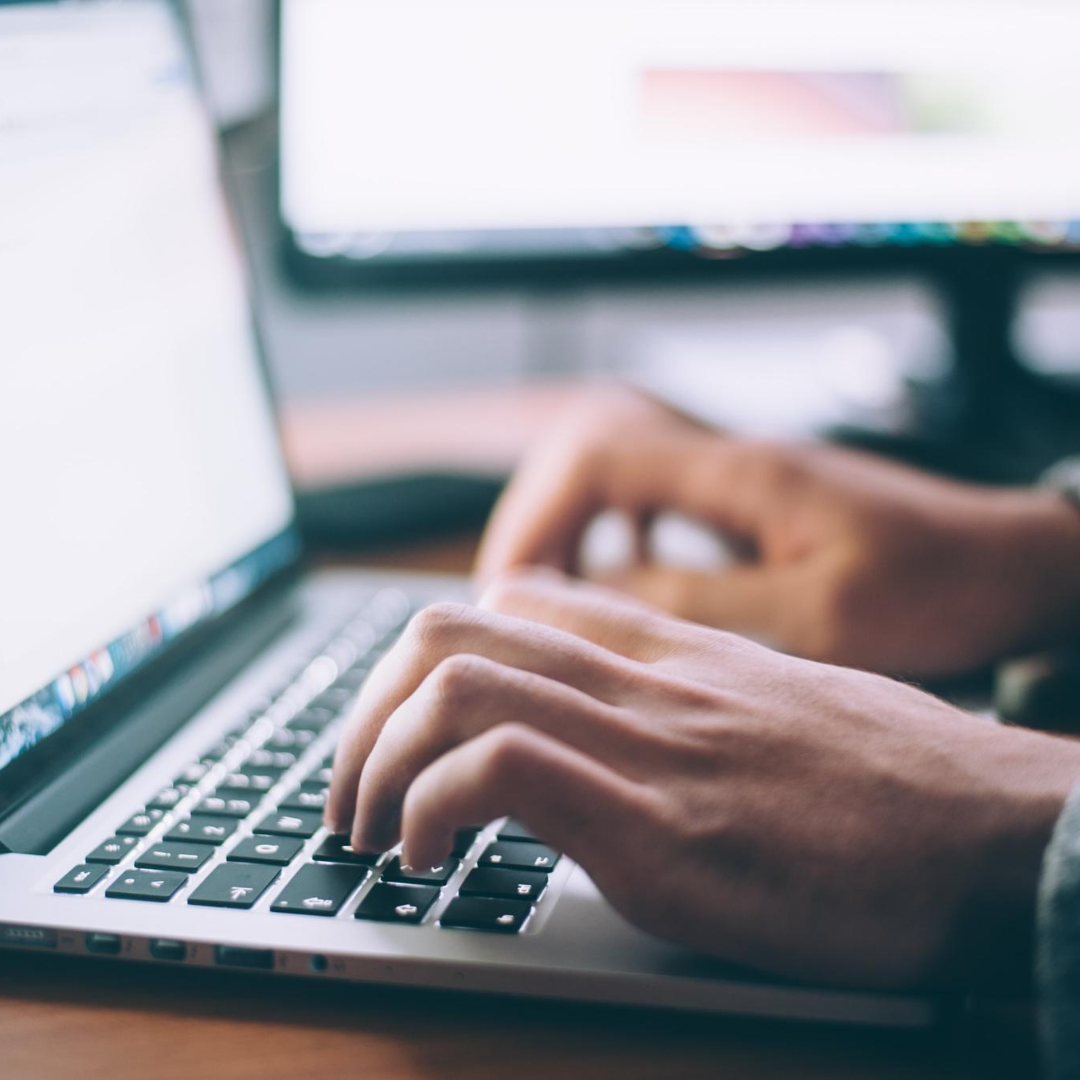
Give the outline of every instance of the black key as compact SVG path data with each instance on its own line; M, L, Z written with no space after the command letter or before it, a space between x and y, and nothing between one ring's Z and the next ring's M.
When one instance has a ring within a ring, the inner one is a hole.
M297 763L298 755L290 750L261 747L252 751L239 771L247 773L256 772L272 772L283 773Z
M188 899L188 904L239 909L249 909L279 875L280 871L272 866L243 863L227 863L216 868L198 887Z
M279 809L293 809L322 810L327 800L328 790L324 785L305 782L287 793L279 802Z
M532 842L497 841L489 846L480 857L479 865L516 869L538 870L549 873L557 864L560 857L558 853L544 845Z
M202 816L178 822L166 835L165 839L219 845L233 833L238 826L240 819L221 816Z
M468 875L458 891L461 896L481 896L502 899L515 899L533 903L540 897L547 885L548 879L546 873L481 867L474 870Z
M139 837L147 835L163 817L164 810L157 808L137 812L116 830L118 835L122 835Z
M287 866L303 847L303 840L284 837L273 838L263 837L245 837L227 854L228 861L259 863L277 866Z
M355 918L391 922L420 923L438 896L439 888L432 886L411 886L379 883L373 885L355 912Z
M347 689L353 696L361 689L371 670L371 659L365 658L341 674L335 682L335 688Z
M182 871L189 873L199 870L213 854L213 848L207 844L164 842L151 846L135 860L135 866L139 868L158 870L165 869Z
M310 707L302 710L285 725L286 729L293 732L299 732L303 731L317 734L322 732L326 725L334 719L336 714L327 709Z
M351 688L335 684L315 698L309 705L309 709L321 709L328 713L330 719L337 718L350 703L355 696L355 692Z
M227 797L214 792L204 797L191 811L192 816L218 815L231 818L243 818L250 814L259 801L259 797L246 794L234 797Z
M524 902L476 897L459 897L451 901L439 920L441 927L468 928L503 933L517 933L532 911L531 905Z
M248 787L235 787L224 783L215 789L211 794L216 797L226 799L239 799L248 801L253 807L261 802L265 793Z
M174 785L163 789L147 804L147 809L171 810L189 793L190 787L186 785Z
M481 830L479 827L460 828L455 832L453 848L451 853L456 857L461 858L465 856L472 847Z
M335 915L349 895L368 877L369 871L365 867L336 864L310 864L301 868L273 903L270 909L275 912L327 916Z
M457 869L460 864L456 858L448 858L441 866L432 868L414 868L401 864L400 857L395 857L388 866L382 877L383 882L410 884L433 884L441 886L445 884Z
M108 872L107 866L83 864L75 867L54 885L54 891L58 893L84 894L90 891Z
M541 839L525 825L517 821L511 819L498 829L497 836L499 840L527 842L542 843Z
M115 865L124 859L137 844L136 838L130 837L123 837L117 836L105 841L86 856L86 862L110 865Z
M315 732L303 730L299 731L282 729L275 732L265 743L264 747L271 750L303 751L314 741L317 736Z
M253 831L258 834L287 836L308 838L314 835L322 825L322 814L317 811L290 810L272 812L262 819Z
M235 729L209 748L202 760L215 763L228 754L242 738L247 729L246 723L243 727Z
M166 902L188 881L187 877L182 872L134 870L122 874L106 891L106 897L157 902Z
M347 835L332 835L327 837L313 855L313 859L322 862L332 862L361 865L374 867L382 857L382 853L355 852L352 848Z
M199 783L206 775L212 767L213 763L208 761L198 761L185 768L174 781L174 785L194 785Z
M230 793L248 793L263 794L275 785L279 780L281 773L277 772L238 772L227 774L217 790L228 789Z

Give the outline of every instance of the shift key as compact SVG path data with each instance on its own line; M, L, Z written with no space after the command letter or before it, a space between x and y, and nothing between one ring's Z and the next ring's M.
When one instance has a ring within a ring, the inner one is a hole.
M310 865L303 867L281 892L271 906L273 912L326 916L334 916L349 896L368 877L369 872L365 867L339 864Z

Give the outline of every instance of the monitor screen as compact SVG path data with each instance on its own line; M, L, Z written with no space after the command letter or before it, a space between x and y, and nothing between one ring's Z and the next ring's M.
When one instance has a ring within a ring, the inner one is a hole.
M552 0L282 0L281 204L284 219L308 254L384 259L632 252L667 246L706 253L783 248L1000 242L1080 246L1080 68L1075 59L1080 6L1071 0Z
M0 506L0 771L194 626L224 612L295 555L292 500L251 327L240 255L220 187L214 148L171 7L157 1L0 5L0 379Z

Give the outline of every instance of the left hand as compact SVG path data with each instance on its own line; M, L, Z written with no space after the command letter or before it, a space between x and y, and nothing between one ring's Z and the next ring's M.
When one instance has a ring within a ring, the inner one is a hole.
M335 832L350 831L357 850L385 850L404 836L405 862L435 866L449 855L454 829L511 814L582 865L614 906L638 926L699 950L788 976L893 986L934 978L961 981L1028 971L1035 890L1043 849L1080 765L1080 745L978 719L904 684L778 654L731 635L677 620L631 600L548 573L515 578L489 592L485 609L441 603L420 613L370 676L338 749L326 819Z

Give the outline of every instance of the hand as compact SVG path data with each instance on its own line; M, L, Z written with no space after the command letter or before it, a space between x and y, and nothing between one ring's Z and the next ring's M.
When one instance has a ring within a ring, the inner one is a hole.
M357 850L385 850L404 836L404 861L437 866L450 852L454 829L511 814L583 866L616 909L638 926L698 950L787 976L894 987L925 980L970 981L1028 971L1035 890L1043 850L1070 786L1080 773L1080 746L977 719L911 687L874 676L787 657L727 634L683 622L616 594L537 571L494 587L482 609L441 603L420 613L371 675L337 751L326 818L334 831L350 831Z
M914 677L958 673L1050 644L1080 629L1080 515L1055 495L1021 490L982 489L937 479L879 459L829 446L789 446L733 439L705 429L643 396L625 390L592 397L528 457L495 511L477 565L485 581L514 566L540 563L573 572L583 529L599 511L614 507L645 526L660 511L675 510L708 523L748 551L748 560L712 575L641 562L605 582L696 622L745 633L803 657Z

